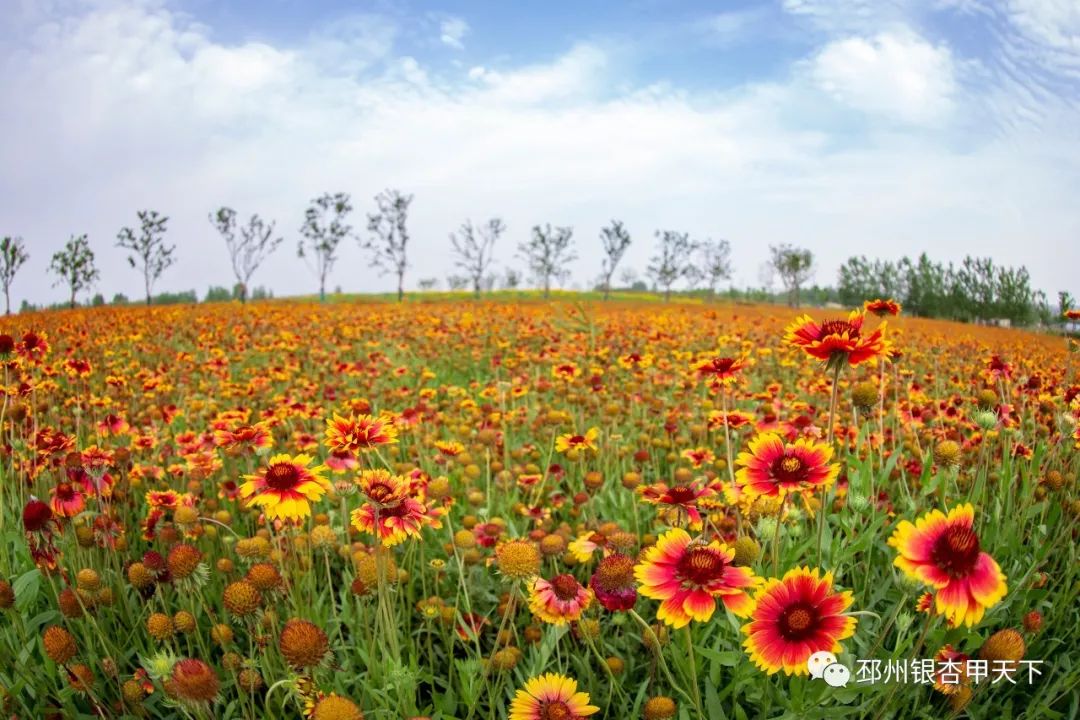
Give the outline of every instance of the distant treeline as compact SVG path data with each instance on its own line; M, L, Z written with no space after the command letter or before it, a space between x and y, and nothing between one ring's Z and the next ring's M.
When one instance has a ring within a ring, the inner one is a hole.
M241 299L242 288L238 285L231 289L220 286L212 286L208 288L201 302L195 289L184 291L159 293L152 296L152 305L169 305L226 302ZM132 300L122 293L115 294L109 301L99 292L93 296L87 306L99 307L109 305L118 306L131 304ZM68 302L39 306L23 300L19 312L29 312L43 309L56 310L71 307ZM273 298L273 292L259 285L251 290L249 298L257 300Z
M1059 312L1053 310L1045 293L1031 287L1029 273L1025 267L1016 268L996 265L990 258L965 257L959 265L935 262L924 253L914 260L905 257L897 262L886 260L870 260L863 256L849 258L839 269L837 292L839 303L847 305L857 305L867 298L892 298L902 303L906 314L971 322L984 322L1007 319L1013 324L1025 325L1037 322L1052 324L1059 321L1063 311L1070 307L1072 300L1067 293L1059 293Z

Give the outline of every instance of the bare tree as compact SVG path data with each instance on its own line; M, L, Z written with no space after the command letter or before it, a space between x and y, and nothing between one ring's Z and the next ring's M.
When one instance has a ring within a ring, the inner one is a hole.
M147 305L151 304L153 286L167 268L174 264L175 245L165 245L164 238L168 217L162 216L157 211L139 211L137 215L140 222L139 235L130 227L123 227L118 234L117 246L128 250L132 253L127 259L132 268L140 268L143 274Z
M89 245L87 235L83 234L77 237L73 235L62 250L56 252L52 257L49 269L60 277L54 285L66 284L70 291L70 298L69 303L71 308L75 308L77 293L92 286L99 279L99 273L94 263L94 254Z
M622 222L617 220L612 220L610 226L602 228L600 232L605 257L603 261L602 282L605 301L609 298L611 286L611 279L618 264L631 243L631 239Z
M340 242L352 232L352 226L345 221L353 208L348 194L340 192L333 195L326 193L312 200L305 213L305 220L300 230L304 238L298 242L298 256L306 260L311 257L315 265L309 264L319 281L320 301L325 301L325 294L326 281L338 257L337 252Z
M438 284L438 278L432 277L427 278L423 278L418 281L418 286L421 291L430 291L436 289Z
M690 263L691 256L697 245L689 239L689 234L666 230L655 233L660 242L657 254L652 257L646 271L647 276L658 286L664 288L664 295L665 301L670 300L671 286L681 278L688 277L692 274Z
M379 212L368 215L368 230L372 235L365 241L361 240L361 246L372 253L372 263L384 272L393 272L398 278L397 296L399 303L404 297L404 277L407 266L407 245L409 236L406 225L409 207L413 199L413 195L405 195L397 190L385 190L374 198Z
M505 230L505 225L500 218L492 218L484 225L474 229L470 219L464 222L458 232L449 235L454 252L457 256L456 265L466 272L472 281L475 295L479 299L484 276L493 259L492 255L494 246L498 238Z
M798 307L800 303L800 290L802 286L813 274L813 254L808 250L795 247L789 244L770 246L770 264L780 278L788 293L789 305Z
M10 316L10 288L16 274L29 257L28 253L25 249L22 238L6 236L0 241L0 281L3 285L6 304L6 314Z
M565 279L569 274L566 265L578 258L571 245L573 228L562 226L553 228L549 223L542 228L538 225L532 228L530 240L519 244L519 255L525 260L534 276L542 285L545 299L549 297L552 279Z
M691 267L691 275L693 283L703 285L714 295L718 284L722 280L729 279L732 274L732 267L730 258L731 252L730 242L725 239L714 241L710 239L698 244L696 261Z
M232 266L240 291L241 302L246 304L250 279L259 266L285 239L280 236L274 237L275 222L265 223L257 214L253 214L245 227L240 228L240 238L236 238L236 212L229 207L222 207L208 217L210 221L220 233L225 241L230 257Z
M469 278L461 275L454 274L447 277L447 282L449 290L456 291L464 290L469 285Z

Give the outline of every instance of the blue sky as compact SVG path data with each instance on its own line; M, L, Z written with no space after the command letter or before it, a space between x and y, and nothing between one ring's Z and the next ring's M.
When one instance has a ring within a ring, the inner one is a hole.
M47 303L64 297L47 274L48 257L73 233L88 233L103 272L98 291L135 293L140 283L114 244L116 232L146 206L167 213L180 260L159 283L163 291L231 284L227 257L205 216L221 204L276 220L287 242L255 278L280 294L311 293L315 280L294 254L298 228L308 199L327 190L351 193L360 219L378 191L390 185L414 193L414 259L406 284L452 272L446 235L467 218L502 217L509 228L496 251L497 270L520 265L513 250L536 222L573 225L580 258L568 284L586 287L600 271L599 228L613 217L624 219L635 239L625 264L643 272L658 228L731 240L738 285L759 285L769 243L790 242L810 247L818 257L817 282L833 283L838 264L853 253L895 258L924 251L949 262L971 253L1029 267L1037 287L1080 293L1080 202L1080 4L1067 0L777 0L770 2L411 2L144 0L17 0L0 37L0 92L16 101L0 106L0 233L23 236L33 256L12 296ZM388 290L392 280L375 275L355 242L346 245L330 282L347 290Z

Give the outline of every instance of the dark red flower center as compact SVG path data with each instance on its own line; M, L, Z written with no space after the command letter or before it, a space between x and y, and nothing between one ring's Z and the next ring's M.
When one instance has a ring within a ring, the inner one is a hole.
M710 548L700 546L688 548L678 563L677 568L680 578L698 586L704 585L718 578L724 570L725 562L722 556Z
M67 483L59 483L56 488L56 497L62 501L67 501L75 497L75 492L71 485Z
M563 701L552 701L543 703L540 709L540 720L569 720L574 717L568 706Z
M847 335L850 339L855 339L860 337L860 329L847 320L829 320L823 322L820 327L821 328L820 337Z
M271 465L266 474L265 479L267 486L276 490L290 490L295 488L300 481L300 474L297 468L290 463L279 463Z
M965 577L975 568L980 552L980 544L977 536L971 528L962 526L952 525L937 539L931 554L934 563L943 571L951 577L956 578Z
M574 435L569 438L568 443L571 445L579 445L585 443L585 437L582 435Z
M669 504L687 504L695 499L696 493L694 489L686 486L677 486L670 489L667 494L669 499Z
M559 600L568 601L575 599L579 591L579 584L573 576L568 574L562 574L552 579L550 583L554 593Z
M814 632L818 617L817 610L809 604L800 602L786 608L779 619L779 632L787 641L798 641L810 636Z
M772 475L778 482L787 483L796 483L805 480L807 475L807 468L802 459L796 456L785 455L774 461L772 467Z

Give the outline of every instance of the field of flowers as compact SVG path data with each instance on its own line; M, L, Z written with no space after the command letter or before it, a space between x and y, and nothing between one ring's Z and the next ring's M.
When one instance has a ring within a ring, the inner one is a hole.
M1063 337L905 318L895 304L877 301L854 313L706 303L457 302L419 304L270 302L247 305L105 308L21 315L0 320L3 396L0 414L0 708L5 718L407 718L551 720L582 718L1074 718L1080 716L1080 563L1077 550L1080 390L1075 351Z

